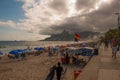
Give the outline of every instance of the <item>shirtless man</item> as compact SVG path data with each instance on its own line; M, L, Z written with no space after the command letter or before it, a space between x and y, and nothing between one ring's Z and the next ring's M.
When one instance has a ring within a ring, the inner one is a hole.
M113 38L111 42L112 52L112 58L115 58L116 59L117 48L118 46L118 42L116 38Z

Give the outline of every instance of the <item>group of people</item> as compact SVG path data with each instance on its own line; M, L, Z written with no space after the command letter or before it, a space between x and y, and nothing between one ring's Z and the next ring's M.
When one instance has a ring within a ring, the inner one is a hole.
M61 58L62 63L65 64L77 64L78 61L79 63L78 54L73 55L75 54L68 54L68 52L67 52L63 54Z
M105 50L109 47L109 44L111 46L112 50L112 58L116 59L116 55L118 50L119 52L120 44L120 38L112 37L114 38L110 39L105 38L103 42L104 42Z
M47 76L46 80L53 80L55 73L56 73L57 80L61 80L61 76L63 71L63 67L62 67L60 62L58 62L56 67L56 65L55 65L52 67L51 68L49 74Z
M13 59L18 59L20 56L22 59L26 59L26 53L22 53L20 54L13 54L15 55L8 54L8 58Z

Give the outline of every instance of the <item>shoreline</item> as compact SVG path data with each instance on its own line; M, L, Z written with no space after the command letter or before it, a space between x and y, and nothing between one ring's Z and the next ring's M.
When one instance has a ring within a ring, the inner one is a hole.
M24 49L27 48L28 46L32 48L35 48L36 47L60 46L60 45L67 45L67 44L78 44L78 43L91 43L91 42L96 42L91 40L86 40L86 41L79 41L79 42L74 42L74 41L47 41L47 42L46 41L42 41L46 43L41 43L40 41L37 41L37 42L39 42L39 43L33 45L33 44L30 43L27 43L27 44L26 43L21 43L21 46L20 43L19 44L15 42L15 44L14 43L12 44L12 43L7 43L11 45L5 45L5 44L4 45L0 45L0 46L4 46L0 48L0 51L4 53L6 53L9 52L10 50L15 50L15 49ZM36 42L36 41L25 41L25 42ZM9 42L11 42L10 40ZM48 43L51 42L51 43ZM14 41L13 41L14 42ZM19 42L19 41L18 41ZM21 42L21 41L20 41Z

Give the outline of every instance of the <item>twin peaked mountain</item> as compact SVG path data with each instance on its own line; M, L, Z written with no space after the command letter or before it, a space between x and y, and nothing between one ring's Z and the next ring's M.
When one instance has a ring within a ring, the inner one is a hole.
M59 34L55 34L51 35L52 36L45 39L43 40L46 41L73 41L74 37L74 34L70 34L68 31L64 30L63 31L63 32ZM98 32L94 32L88 31L85 31L77 33L79 34L81 38L79 39L85 39L89 37L90 36L98 35L100 33Z

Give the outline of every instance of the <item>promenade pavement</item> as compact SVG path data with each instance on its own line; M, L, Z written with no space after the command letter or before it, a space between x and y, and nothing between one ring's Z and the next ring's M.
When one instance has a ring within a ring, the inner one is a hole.
M115 59L112 58L112 53L111 48L105 49L103 48L100 55L101 56L100 61L100 66L98 74L98 80L120 80L120 51L117 52L117 58Z
M94 56L82 71L82 72L78 77L76 80L120 80L120 51L117 52L117 58L115 59L112 58L112 52L110 46L108 49L104 49L104 48L102 45L99 49L99 55Z

